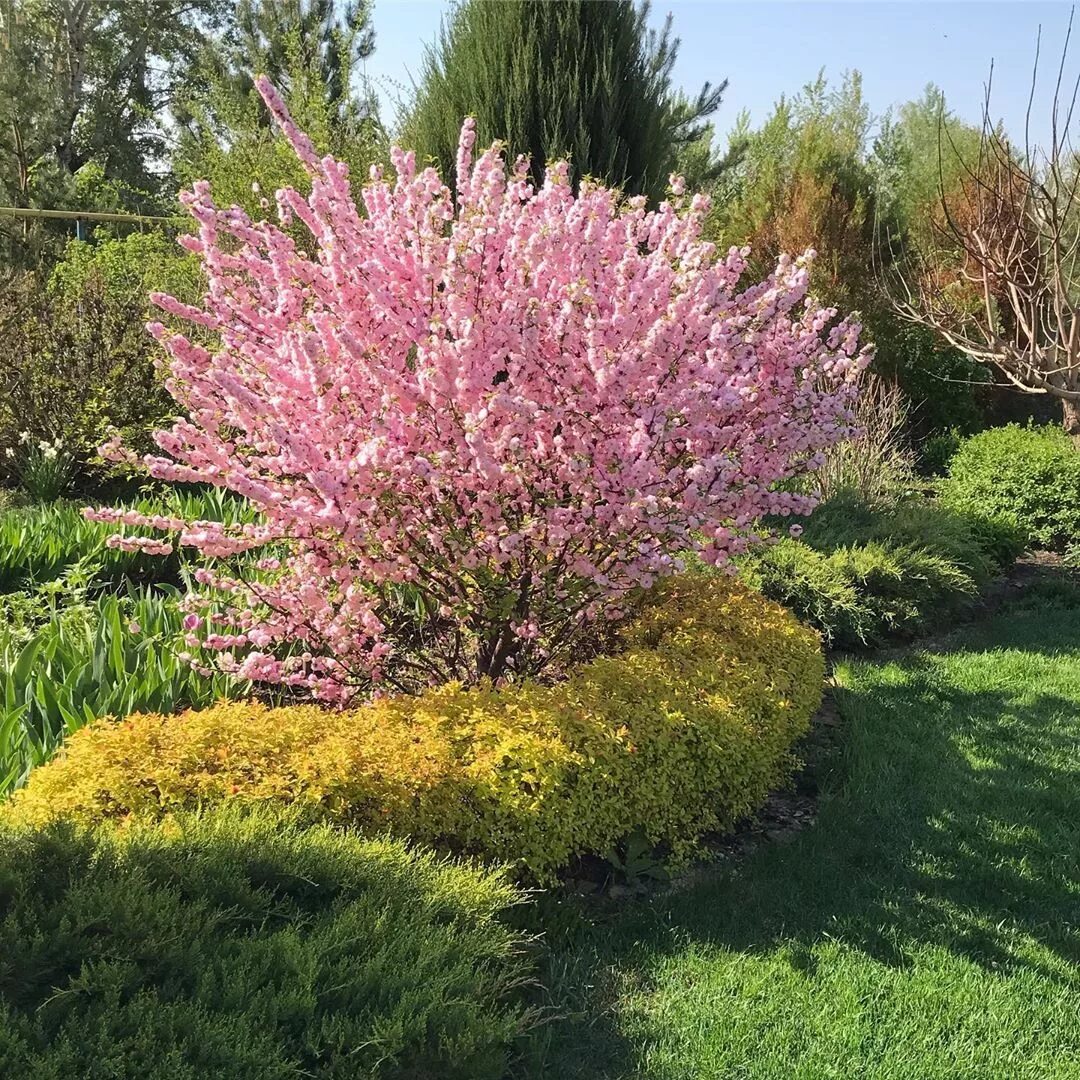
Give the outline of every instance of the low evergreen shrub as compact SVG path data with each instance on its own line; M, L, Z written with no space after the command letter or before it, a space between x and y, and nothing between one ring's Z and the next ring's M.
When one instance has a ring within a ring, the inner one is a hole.
M296 805L313 817L382 830L516 864L543 881L579 853L602 853L636 829L679 860L705 831L727 827L756 807L791 767L791 748L822 698L823 661L818 638L784 610L723 575L688 574L657 586L642 611L619 632L618 652L580 665L553 686L526 682L504 688L450 684L418 695L387 697L344 713L311 706L269 708L253 703L224 704L178 716L142 715L93 723L70 737L61 756L32 772L28 785L14 794L5 812L13 820L160 818L178 809L242 798Z
M266 814L219 813L172 819L168 826L95 831L66 824L38 830L0 831L0 1076L21 1080L104 1077L146 1080L293 1080L298 1077L350 1080L493 1080L506 1075L512 1042L529 1018L518 994L529 968L521 937L501 922L502 912L519 898L502 874L443 862L387 839L361 839L323 826L305 830Z
M1026 533L1008 516L954 508L923 498L913 498L885 504L871 504L851 493L821 505L806 522L801 540L825 554L843 546L876 543L894 547L911 547L940 557L968 572L978 585L984 584L1000 571L1013 563L1026 547Z
M1062 552L1080 538L1080 451L1062 428L1053 425L1027 428L1014 424L981 432L962 443L951 461L947 477L942 482L940 492L944 504L966 512L1011 517L1039 547Z
M909 636L969 605L982 586L1015 560L1025 547L1025 534L1009 519L956 510L924 500L909 500L887 505L871 504L849 492L822 505L806 520L800 539L785 539L745 559L740 568L745 581L820 631L829 645L847 650L880 643L892 637Z
M744 570L745 579L769 598L783 604L820 632L832 647L851 649L878 644L892 636L908 636L925 627L932 619L953 613L975 597L978 585L970 574L945 558L919 548L890 546L873 542L839 547L827 553L795 540L782 540Z

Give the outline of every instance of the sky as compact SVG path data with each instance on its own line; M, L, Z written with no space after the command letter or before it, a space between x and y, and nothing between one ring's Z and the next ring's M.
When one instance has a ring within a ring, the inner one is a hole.
M1023 132L1038 31L1042 24L1042 58L1031 128L1036 141L1047 141L1054 79L1069 19L1070 4L1037 0L924 2L781 0L654 0L651 20L659 25L669 11L681 46L674 77L691 95L706 81L729 80L729 89L714 120L722 141L744 108L755 126L766 117L780 94L793 95L823 69L830 82L838 82L846 70L857 69L863 74L865 99L876 116L892 106L920 96L928 82L941 86L950 107L963 118L978 122L991 60L994 64L992 110L1016 136ZM423 47L434 39L441 19L450 7L448 0L374 0L375 54L366 62L368 74L381 98L384 118L393 123L397 102L407 99L412 80L418 77ZM1075 79L1080 70L1080 16L1066 71Z

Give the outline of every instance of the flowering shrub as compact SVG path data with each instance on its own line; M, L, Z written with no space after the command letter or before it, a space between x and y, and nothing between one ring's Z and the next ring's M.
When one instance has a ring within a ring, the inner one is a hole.
M281 228L214 205L205 182L185 197L199 230L183 242L202 259L210 289L202 308L157 294L162 309L195 325L198 339L152 324L171 356L168 388L188 416L155 437L166 455L144 459L152 475L169 481L206 481L241 494L265 513L265 523L238 529L202 522L100 518L170 530L206 554L220 556L270 546L256 579L205 569L199 579L208 590L196 632L241 677L307 686L326 699L340 699L375 677L396 686L537 672L569 648L589 622L618 610L632 591L678 569L676 552L696 548L708 563L721 563L754 540L753 523L764 514L806 513L814 503L785 482L820 465L822 450L849 433L855 379L868 357L858 347L858 325L807 298L808 258L782 260L765 282L738 291L747 250L721 256L699 237L708 199L683 195L681 180L658 210L590 182L573 194L565 162L551 167L539 191L530 186L522 159L508 170L497 146L472 161L473 122L461 128L456 199L431 168L417 172L413 156L395 149L393 184L374 171L358 211L343 163L318 156L264 79L262 95L312 178L308 199L287 188L276 195L282 222L300 219L313 233L315 255L306 254ZM274 651L282 641L295 644L288 661Z
M5 807L7 819L32 824L65 817L88 821L162 817L176 810L240 798L297 806L299 812L516 863L543 880L578 853L605 851L635 829L683 857L703 831L726 827L757 806L790 766L790 751L821 699L823 661L818 638L785 610L723 575L688 574L663 581L651 603L621 631L618 653L584 663L551 687L528 682L507 688L446 686L417 695L385 697L352 711L230 703L178 716L140 715L121 722L99 721L71 735L59 757L36 770Z

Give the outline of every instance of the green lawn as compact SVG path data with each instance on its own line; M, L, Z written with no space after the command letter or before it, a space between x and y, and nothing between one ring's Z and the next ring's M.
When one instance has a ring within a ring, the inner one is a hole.
M550 919L551 952L545 978L556 1019L538 1032L518 1075L559 1078L804 1078L956 1080L1080 1078L1080 611L1038 601L963 631L935 653L915 650L892 662L845 662L837 672L847 730L827 781L818 823L787 845L769 845L732 872L718 868L695 878L693 884L612 915Z

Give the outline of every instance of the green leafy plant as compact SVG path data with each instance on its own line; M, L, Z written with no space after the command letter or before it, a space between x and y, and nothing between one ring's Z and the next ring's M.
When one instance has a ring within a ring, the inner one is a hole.
M51 758L70 734L100 716L123 717L135 711L171 712L184 707L207 704L244 690L222 675L205 673L180 657L181 618L175 589L165 586L154 592L145 591L129 596L106 595L88 605L60 610L43 627L27 635L0 635L0 795L24 783L31 769Z
M947 430L935 433L929 436L923 441L918 463L921 473L930 476L941 476L947 472L949 464L964 440L964 436L958 428L951 427Z
M1027 428L1014 424L980 433L963 442L950 462L948 473L939 490L944 504L965 511L1010 517L1041 547L1061 552L1080 538L1080 451L1064 430L1055 425Z
M605 857L621 884L633 886L646 880L669 881L670 875L662 860L655 854L655 845L649 841L644 829L638 828L633 831L618 845L610 847L606 853Z
M0 512L0 593L27 588L58 578L74 566L81 563L99 586L122 590L128 585L159 581L178 584L184 559L182 551L167 559L105 546L106 539L117 528L85 520L80 503L53 503ZM216 490L170 491L129 504L142 513L179 514L187 519L235 522L256 520L256 513L243 501Z
M98 274L84 280L77 291L47 291L35 275L27 274L0 293L0 333L4 338L5 358L0 374L0 447L18 451L20 433L31 432L35 443L62 439L64 452L51 461L45 472L57 471L62 460L68 472L61 490L73 479L84 486L111 474L95 453L113 429L120 430L136 448L149 448L149 431L167 415L166 396L154 366L156 345L145 329L148 301L144 290L118 294ZM44 468L40 462L32 463L36 472Z
M176 818L166 827L97 832L68 827L0 833L0 1073L6 1077L227 1077L231 1080L289 1080L301 1076L343 1080L497 1080L506 1075L514 1042L532 1018L521 997L531 970L524 935L507 927L503 915L520 897L502 873L452 864L386 839L364 839L324 827L303 828L267 814L218 813Z

